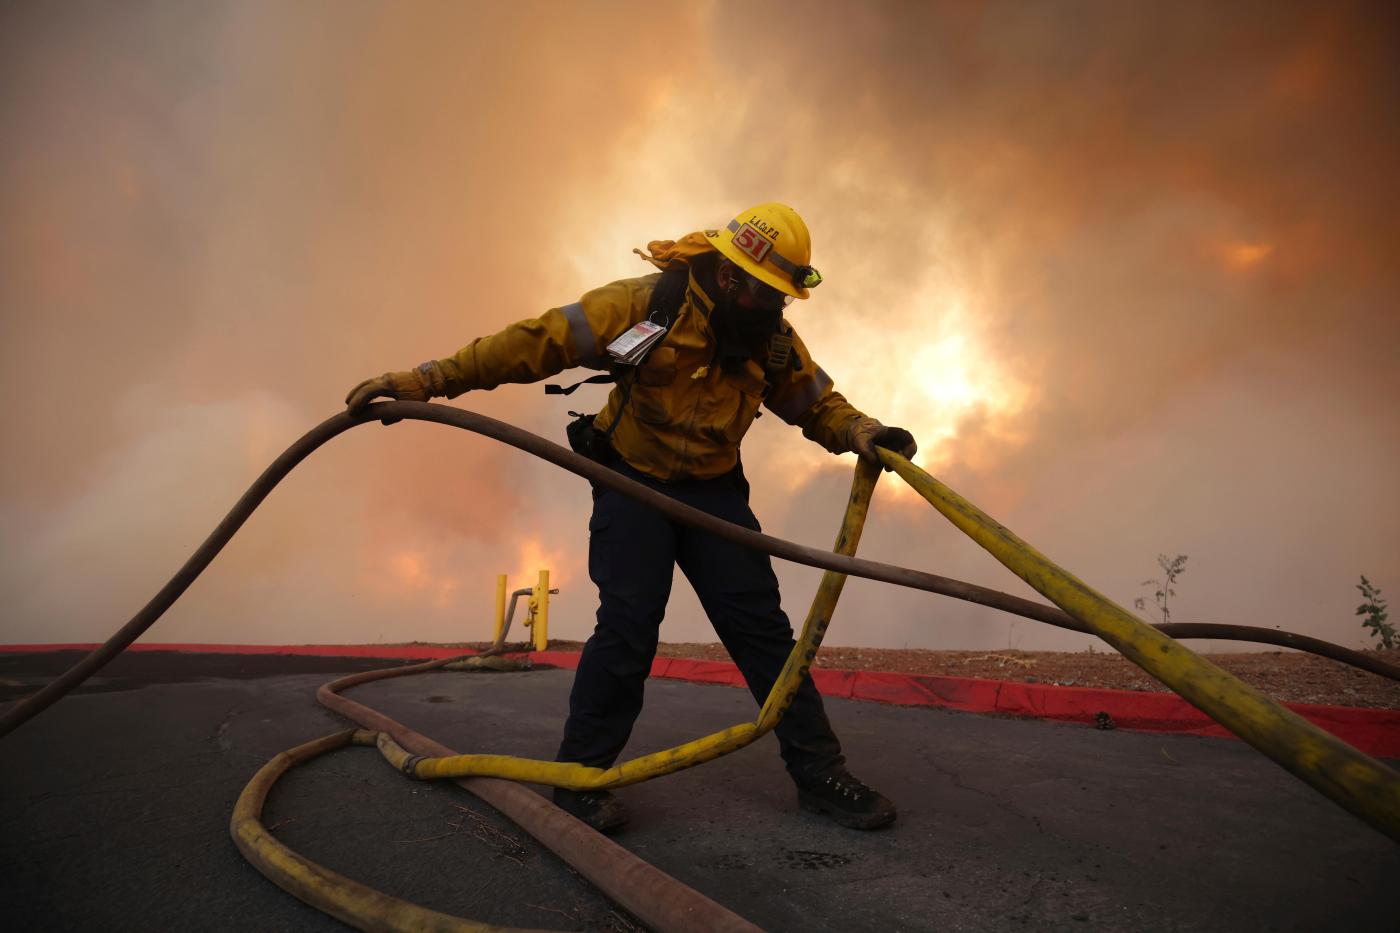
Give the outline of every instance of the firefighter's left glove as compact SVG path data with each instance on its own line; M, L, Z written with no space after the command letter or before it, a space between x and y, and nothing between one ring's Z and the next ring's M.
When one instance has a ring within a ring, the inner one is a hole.
M434 396L428 379L421 369L386 373L380 376L362 381L347 394L346 401L348 412L353 415L359 412L374 398L385 397L396 400L425 401Z
M881 463L874 447L882 447L912 459L917 451L917 445L911 433L906 429L886 426L874 418L865 417L853 423L849 435L849 447L865 460L877 464Z
M917 451L917 445L912 435L908 430L898 427L886 427L880 434L876 435L873 442L875 446L884 448L900 454L907 459L912 459Z

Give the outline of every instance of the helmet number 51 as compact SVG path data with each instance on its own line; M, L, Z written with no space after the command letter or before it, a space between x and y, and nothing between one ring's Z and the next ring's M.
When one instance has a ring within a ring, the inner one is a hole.
M735 246L756 262L761 262L773 244L749 224L744 224L735 234L732 241Z

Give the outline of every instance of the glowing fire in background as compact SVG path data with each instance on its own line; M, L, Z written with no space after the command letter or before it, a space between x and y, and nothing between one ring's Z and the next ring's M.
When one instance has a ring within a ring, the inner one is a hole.
M1220 253L1226 265L1234 270L1241 271L1253 268L1266 259L1275 251L1272 244L1262 243L1234 242L1223 244L1220 248Z
M434 566L432 560L423 550L405 549L392 554L387 563L388 575L398 593L414 593L435 608L446 608L451 607L462 584L458 575L450 570L444 571Z
M356 379L434 356L611 280L651 272L631 248L721 223L757 200L787 200L807 218L825 285L788 315L822 366L859 409L915 432L920 462L1016 525L1054 511L1015 512L1095 452L1104 466L1086 514L1099 520L1204 483L1262 538L1279 511L1235 451L1268 447L1300 487L1342 467L1382 475L1396 441L1385 402L1394 397L1395 282L1388 214L1376 207L1395 160L1383 80L1392 57L1366 16L1339 9L1281 14L1275 31L1204 56L1121 31L1122 49L1091 47L1085 71L1068 76L990 42L984 67L964 69L946 54L850 76L852 65L901 48L913 11L803 20L799 52L754 56L742 35L714 43L713 16L623 37L635 44L580 83L560 82L550 70L600 17L590 9L564 29L524 30L493 62L512 90L504 105L462 94L461 52L438 16L405 16L383 31L377 11L323 18L241 7L229 31L221 13L193 31L155 11L137 28L113 29L109 14L50 21L20 14L35 41L14 42L26 92L3 118L18 153L5 176L16 257L2 283L7 308L7 374L17 388L44 383L47 362L79 332L118 360L80 431L53 431L67 411L42 393L8 431L34 457L10 458L0 518L11 553L5 591L25 601L6 621L11 638L106 637L72 621L99 617L166 558L161 546L212 516ZM243 601L199 609L202 638L234 629L276 596L337 606L337 639L396 625L417 635L468 612L478 638L500 571L519 589L546 567L566 596L592 594L584 570L586 500L540 470L495 469L498 452L456 460L457 445L405 425L387 436L359 434L306 466L244 535L217 567ZM1112 527L1127 540L1140 531L1230 553L1237 574L1296 577L1325 588L1365 551L1388 554L1385 502L1342 509L1321 497L1309 504L1316 527L1362 537L1325 567L1285 526L1245 559L1215 517L1164 508ZM808 481L851 469L851 457L830 458L770 416L745 441L745 466L766 497L755 503L807 532ZM148 516L137 504L179 491L191 525L151 526L80 602L52 567L81 564ZM557 436L563 408L543 408L536 388L507 387L463 404ZM1125 427L1135 406L1192 427L1177 456L1145 459ZM1296 421L1342 431L1349 457L1315 462L1292 449ZM1020 38L1062 52L1085 40L1074 17L1042 16ZM1076 568L1136 582L1115 545L1085 546ZM208 77L249 73L259 82L218 80L218 107L183 107ZM1227 611L1240 588L1201 579L1192 597ZM199 35L226 47L196 76L182 66ZM481 236L525 216L548 218L528 240ZM1235 399L1278 409L1216 429ZM611 115L601 122L572 95L583 86ZM1144 335L1152 336L1154 369L1133 369ZM366 51L394 65L359 81ZM1194 7L1178 27L1220 32ZM1243 609L1295 612L1294 599ZM173 150L218 158L152 159ZM913 493L887 480L880 496ZM1033 327L1010 315L1034 307Z
M532 536L518 542L515 547L516 553L514 568L508 575L508 586L511 591L537 585L540 570L550 571L550 588L562 588L563 584L573 582L574 561L578 560L576 541L573 549L564 544L548 545L540 538Z
M888 424L901 425L913 433L920 447L914 462L935 472L967 456L954 442L972 432L1010 444L1018 443L1020 418L1028 409L1029 391L1000 361L989 347L981 323L962 300L921 290L890 311L891 327L872 328L870 334L849 340L823 335L825 366L838 375L838 387L857 405Z
M454 554L433 555L423 548L400 548L381 561L376 556L372 561L377 570L367 579L379 581L377 588L384 597L395 600L406 597L438 609L450 608L469 591L494 589L496 568L481 566L474 572ZM537 585L540 570L550 570L550 587L555 588L576 582L576 563L582 557L564 544L550 545L536 535L520 539L514 546L515 557L507 573L508 587L512 591ZM464 578L463 573L475 573L471 579Z
M877 389L876 398L887 399L891 414L881 417L896 418L913 432L922 449L914 460L927 469L936 470L953 461L956 452L950 442L958 438L968 424L976 420L979 430L1013 437L1012 422L1026 408L1027 390L997 363L973 328L971 321L958 305L953 305L942 317L930 323L926 333L902 339L901 344L912 347L907 371L888 371L882 375L888 381Z

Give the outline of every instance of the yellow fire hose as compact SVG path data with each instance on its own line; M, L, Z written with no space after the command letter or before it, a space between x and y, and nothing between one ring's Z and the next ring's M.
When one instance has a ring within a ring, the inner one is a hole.
M384 894L308 860L278 841L261 822L262 807L273 785L287 770L329 751L349 745L373 745L377 733L360 730L347 730L315 740L278 754L258 771L236 801L230 826L233 839L243 856L269 879L299 899L360 930L419 931L423 933L476 933L506 929L462 920Z
M1400 840L1400 775L1317 726L1138 619L1062 569L962 497L901 456L881 450L882 459L950 521L1030 585L1160 681L1260 751L1362 819ZM827 572L797 644L763 709L778 713L706 737L607 769L490 755L464 755L441 759L412 757L389 738L381 735L378 748L396 767L417 778L490 776L581 790L621 787L680 770L745 746L770 729L791 698L819 645L845 576ZM858 469L836 553L851 554L858 542L876 476Z
M606 769L496 755L420 756L405 750L389 732L363 729L337 733L281 753L261 769L239 797L231 822L231 833L241 852L262 874L299 899L359 929L407 931L473 931L498 929L432 911L369 888L300 856L276 840L260 821L263 803L274 782L290 767L347 744L375 745L397 770L421 779L490 777L583 790L626 786L707 762L742 748L771 731L791 703L820 646L846 579L843 575L827 571L819 585L801 633L756 720ZM645 921L661 929L691 929L707 931L750 928L747 923L717 907L697 918L671 911L651 911L649 902L636 900L622 887L605 885L604 890ZM858 465L835 552L854 554L881 468L863 462ZM329 685L319 693L323 701L345 687L384 677L437 670L468 670L458 661L448 659L402 669L355 675Z
M650 928L679 933L752 933L757 928L714 901L678 881L550 803L546 798L516 782L477 777L457 779L453 782L495 808ZM419 756L446 758L456 754L453 750L338 692L360 684L446 668L446 659L403 668L392 668L349 675L317 689L318 702L364 727L368 736L389 735L401 746Z
M1010 570L1127 657L1226 728L1307 783L1371 825L1400 842L1400 774L1320 728L1135 617L1058 566L958 494L898 454L881 450L880 457L942 514Z
M439 758L412 756L387 735L380 733L377 747L396 768L413 777L427 779L487 776L577 790L611 789L631 785L701 764L745 747L771 731L791 703L820 646L846 579L844 575L828 571L823 575L801 633L755 721L740 724L683 744L603 769L572 763L524 759L510 756L476 754ZM863 462L858 465L835 551L839 554L853 554L858 544L880 468Z
M748 744L776 725L812 662L847 573L965 599L1098 636L1244 740L1372 826L1400 841L1400 775L1318 728L1174 641L1163 629L1142 622L1048 560L966 500L902 457L882 450L882 460L963 531L1053 603L1059 610L948 578L852 557L879 469L859 467L835 554L803 546L725 523L513 426L461 409L423 403L395 402L372 405L358 416L337 415L312 430L272 463L173 579L121 630L62 676L0 717L0 737L37 714L127 647L179 597L280 480L316 448L346 430L376 419L388 424L407 418L451 425L496 438L641 501L669 516L750 548L827 570L795 648L755 721L608 769L489 755L451 755L411 732L427 752L412 753L381 728L373 741L395 766L418 778L476 778L462 783L473 787L485 775L582 790L624 786L707 761ZM290 862L254 828L261 797L255 805L241 799L233 830L241 848L279 872ZM296 761L349 742L366 743L371 733L342 733L299 747L271 762L248 788L267 786ZM365 929L479 929L483 927L436 926L433 917L391 920L402 901L371 909ZM348 880L311 865L333 898L366 900ZM374 677L357 675L323 687L318 695L324 703L338 689ZM1231 638L1246 637L1238 626L1205 626L1191 625L1193 637L1210 637L1203 629L1229 629ZM397 676L450 663L436 662L411 669L377 672L381 676ZM1395 670L1383 664L1368 667L1393 678Z

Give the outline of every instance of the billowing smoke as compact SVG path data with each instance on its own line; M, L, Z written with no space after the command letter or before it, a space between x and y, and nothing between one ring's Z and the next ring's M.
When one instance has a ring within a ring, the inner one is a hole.
M1362 571L1389 592L1400 588L1400 500L1390 479L1400 448L1399 338L1400 26L1385 5L1256 4L819 4L806 7L624 4L8 4L0 14L0 373L9 401L0 503L5 642L104 638L157 588L267 462L367 376L416 364L613 278L646 273L630 248L715 224L758 200L786 200L808 219L825 284L790 316L841 390L874 416L915 430L924 465L1105 593L1130 603L1162 553L1190 553L1173 619L1262 623L1359 645L1352 586ZM428 425L352 431L294 473L150 639L283 642L486 638L496 573L524 586L542 561L564 591L551 617L555 634L580 638L591 627L592 595L585 571L587 485L524 455ZM934 597L852 580L830 635L832 643L957 647L1073 647L1088 640ZM756 508L768 532L827 545L835 534L850 468L768 416L744 445ZM861 553L1034 595L889 476ZM601 392L563 404L532 387L508 387L456 402L560 440L565 408L600 404ZM696 602L679 586L663 639L709 640ZM789 611L799 619L817 574L782 567Z

